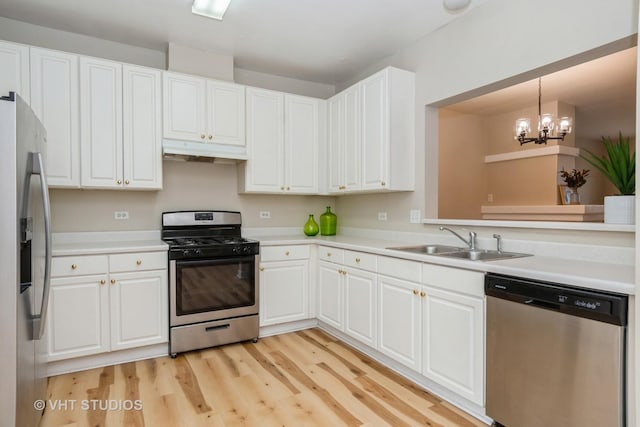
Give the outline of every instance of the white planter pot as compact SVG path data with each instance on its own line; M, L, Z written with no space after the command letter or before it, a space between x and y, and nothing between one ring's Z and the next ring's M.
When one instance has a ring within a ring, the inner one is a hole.
M606 196L604 199L604 222L611 224L626 224L630 225L635 224L635 195L630 195L628 196Z

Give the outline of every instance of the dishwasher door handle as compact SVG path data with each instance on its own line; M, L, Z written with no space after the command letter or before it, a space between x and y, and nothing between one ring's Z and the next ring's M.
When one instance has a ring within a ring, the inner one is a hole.
M550 302L533 299L530 299L523 301L524 304L536 307L544 308L556 311L560 311L561 306L559 304L555 304Z

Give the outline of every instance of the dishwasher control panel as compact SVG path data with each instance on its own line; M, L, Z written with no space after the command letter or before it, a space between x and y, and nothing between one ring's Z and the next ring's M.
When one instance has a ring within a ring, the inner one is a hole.
M627 319L627 296L618 294L573 287L556 283L537 281L524 278L488 273L485 277L485 292L486 296L492 296L528 305L601 321L618 325L626 325Z

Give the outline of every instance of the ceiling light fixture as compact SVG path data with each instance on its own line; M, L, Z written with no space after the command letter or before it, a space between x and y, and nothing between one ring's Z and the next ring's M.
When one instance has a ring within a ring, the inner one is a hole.
M192 13L203 16L219 20L222 20L225 13L231 1L232 0L194 0L192 6Z
M443 5L446 10L450 12L458 12L464 9L470 4L471 0L443 0Z
M571 133L572 129L572 117L565 117L555 120L552 114L541 114L541 77L538 80L538 137L526 137L531 131L531 122L529 118L520 118L516 120L515 131L515 139L519 141L520 145L531 142L538 144L547 144L548 140L564 140L565 135ZM553 137L554 129L556 129L559 136Z

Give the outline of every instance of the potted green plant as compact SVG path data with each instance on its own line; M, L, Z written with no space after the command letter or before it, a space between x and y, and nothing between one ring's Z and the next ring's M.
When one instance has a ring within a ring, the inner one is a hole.
M590 151L585 149L581 157L602 173L619 191L618 195L604 197L605 211L605 223L630 224L635 224L635 152L631 151L629 137L623 137L620 131L617 141L607 137L601 138L606 150L605 156L599 156Z

